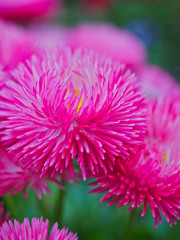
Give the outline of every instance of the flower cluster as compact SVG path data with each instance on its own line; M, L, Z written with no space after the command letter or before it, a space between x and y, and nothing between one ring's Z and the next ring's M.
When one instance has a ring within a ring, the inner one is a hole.
M85 181L89 176L97 179L90 185L96 187L89 192L98 193L106 192L101 201L111 200L108 205L119 202L119 206L130 205L129 210L143 205L142 217L146 212L148 204L155 220L155 228L161 220L161 214L165 216L166 221L171 225L180 219L180 138L179 134L180 126L180 117L179 106L180 92L179 87L172 76L160 68L146 64L146 51L142 43L138 39L127 32L108 25L89 25L85 24L71 29L56 26L52 27L31 26L27 30L1 20L0 25L0 159L0 196L7 194L16 194L22 189L26 198L26 188L34 188L40 199L42 193L50 193L47 181L51 181L62 188L61 180L74 181L77 171ZM47 239L48 221L33 219L31 225L26 218L22 224L15 221L14 226L11 221L0 228L0 239L20 236L27 239ZM64 229L58 231L56 224L52 230L49 239L76 240L76 236Z

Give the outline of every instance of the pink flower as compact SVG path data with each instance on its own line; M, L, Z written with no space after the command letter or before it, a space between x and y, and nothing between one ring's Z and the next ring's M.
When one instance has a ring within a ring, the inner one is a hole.
M7 192L9 197L12 194L17 194L23 188L23 192L24 198L27 198L26 192L28 187L30 188L34 188L35 191L39 199L41 198L41 193L45 194L50 193L51 193L50 189L46 181L50 181L54 183L60 187L60 188L64 189L60 182L60 179L65 179L63 180L71 181L71 177L70 176L67 172L60 176L61 175L56 173L53 178L48 172L41 178L39 174L34 171L36 170L32 168L30 169L24 169L19 165L13 162L13 156L9 154L8 154L6 150L2 148L0 148L0 196L6 194Z
M26 32L26 30L17 25L9 23L3 22L5 21L0 20L0 69L4 70L8 70L8 71L14 68L18 65L18 63L22 61L23 62L27 60L32 54L36 52L36 46L35 41L30 33Z
M77 235L70 232L68 234L68 229L64 228L60 230L57 223L55 224L54 225L48 238L48 234L49 222L47 219L44 223L42 216L41 219L32 218L31 223L29 221L26 217L23 222L19 223L18 221L14 220L14 226L11 220L9 222L5 222L0 229L0 240L5 240L3 239L10 240L14 239L39 240L78 240L78 239Z
M13 19L30 19L34 17L42 16L51 14L56 12L58 7L59 9L61 6L57 0L1 0L0 3L0 16L4 18Z
M144 46L142 42L132 34L125 30L119 29L107 24L83 24L76 27L72 31L71 37L69 41L69 45L74 49L78 47L92 49L102 54L106 54L114 59L126 64L130 67L136 70L143 66L146 60L146 51Z
M4 222L7 221L8 217L9 217L9 213L8 212L4 213L4 208L3 203L4 202L0 201L0 228Z
M142 69L139 74L139 80L143 90L146 94L148 97L155 98L163 99L166 98L173 98L178 95L179 95L180 91L180 88L173 76L166 72L162 69L160 67L151 65L148 65Z
M95 175L101 167L106 173L108 168L112 169L115 162L115 156L120 156L128 159L129 151L133 151L135 145L139 145L144 138L146 127L146 111L144 99L136 85L135 76L121 65L112 63L110 59L102 58L93 52L77 50L73 54L69 49L63 52L59 52L54 56L43 56L40 58L35 56L29 61L25 65L21 64L18 69L13 73L15 81L9 81L6 86L1 92L0 112L2 120L0 126L0 133L2 136L2 140L7 147L9 152L17 157L15 159L26 167L33 167L44 175L49 169L54 168L52 175L59 170L61 174L68 167L73 175L73 160L76 156L84 178L86 178L86 169L88 168Z
M141 216L145 216L147 205L149 205L153 216L155 220L155 228L161 220L161 213L164 215L166 220L170 226L174 223L175 225L180 216L180 151L179 136L178 136L180 128L180 117L175 114L170 103L150 102L149 119L149 129L144 148L138 149L135 152L134 157L132 154L132 159L128 161L116 161L116 166L113 171L104 174L99 174L97 177L97 181L91 184L93 186L98 186L96 189L89 191L95 193L100 193L106 191L105 195L100 201L113 200L107 204L110 205L119 202L118 208L119 207L130 204L129 211L136 207L140 207L142 203L144 206Z

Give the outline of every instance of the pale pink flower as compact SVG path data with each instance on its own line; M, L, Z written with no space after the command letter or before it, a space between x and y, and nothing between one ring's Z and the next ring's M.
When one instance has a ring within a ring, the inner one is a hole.
M145 92L148 97L153 98L163 99L168 98L175 98L175 96L180 95L180 88L177 82L173 76L172 76L167 72L161 68L160 67L151 65L148 65L143 68L142 68L138 74L138 78L142 87L143 91Z
M59 9L62 7L60 3L62 3L60 1L56 0L1 0L0 3L0 16L4 18L13 19L30 19L36 17L42 16L51 15L57 12L57 9Z
M48 219L44 222L42 216L40 219L32 218L30 224L29 219L25 218L23 222L19 223L18 221L14 220L14 226L11 220L8 221L10 222L5 222L0 229L0 240L5 240L3 239L10 240L14 239L39 240L78 240L77 234L74 234L71 232L68 233L68 228L66 229L67 228L58 229L58 225L59 224L55 223L51 231L49 237L48 235L49 223Z
M114 59L126 64L130 67L136 70L142 67L146 61L146 50L142 42L135 36L126 30L120 29L108 24L82 24L72 29L72 34L68 44L74 49L78 47L92 49L102 54L106 54Z
M41 194L43 193L44 194L51 193L50 189L47 183L49 181L50 181L57 185L61 188L64 189L63 185L60 182L61 178L68 181L72 181L72 178L66 171L61 177L60 174L55 173L54 177L51 177L50 173L47 172L43 177L40 177L40 174L36 173L34 168L28 169L24 169L13 161L13 156L9 154L6 150L1 147L0 150L0 196L7 194L9 196L13 194L17 194L20 190L24 190L23 191L24 198L27 198L27 194L26 192L28 188L33 188L35 191L39 199L41 198Z
M133 74L122 65L112 63L111 59L104 58L90 51L85 51L78 50L73 53L69 49L62 52L58 52L56 56L49 56L45 55L40 58L35 56L29 61L25 65L21 64L17 70L13 74L15 81L9 81L6 86L1 92L0 112L2 120L0 124L0 133L2 136L2 140L7 147L9 152L16 156L16 160L21 163L26 167L33 167L43 174L51 168L54 169L52 174L57 171L61 173L68 167L73 175L73 159L77 157L77 161L81 169L84 179L86 178L86 167L95 175L101 167L106 172L108 167L112 169L115 162L115 156L120 156L128 159L129 151L133 151L134 145L139 145L144 138L146 129L146 111L144 99L136 83L135 75Z
M166 220L170 226L174 223L175 225L180 216L180 143L179 145L180 118L174 111L170 103L151 102L149 105L149 119L148 126L149 124L148 134L145 143L145 147L141 146L141 149L137 148L130 161L123 161L121 160L117 161L113 171L103 174L99 174L96 178L98 180L90 185L99 187L89 192L100 193L106 191L105 195L100 201L113 200L107 204L110 205L119 202L118 208L124 205L130 205L129 210L131 210L136 207L140 207L142 203L144 207L141 216L145 216L147 205L149 205L153 216L155 220L155 228L161 220L161 213L164 215Z
M27 60L32 54L36 52L36 47L35 40L31 34L23 28L19 26L12 23L6 22L0 20L0 69L4 70L8 70L8 71L14 68L18 65L18 63L22 61L23 62Z
M4 209L4 205L2 201L0 201L0 228L4 222L8 220L9 214L9 212L7 212L5 213Z

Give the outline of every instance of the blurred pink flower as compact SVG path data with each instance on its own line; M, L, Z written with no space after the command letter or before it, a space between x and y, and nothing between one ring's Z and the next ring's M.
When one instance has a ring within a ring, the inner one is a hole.
M144 99L136 83L136 79L134 75L122 65L112 63L111 59L104 58L91 51L82 51L78 49L73 54L69 48L64 51L59 52L55 55L43 55L42 58L34 56L25 65L21 64L13 74L15 81L9 81L6 86L1 92L1 97L0 112L2 120L0 124L0 133L2 136L2 140L7 147L9 152L16 156L16 160L27 167L33 167L44 175L49 169L54 168L53 173L59 171L62 173L68 167L73 175L73 160L76 156L84 179L86 178L86 169L88 168L95 175L101 167L106 173L107 168L113 168L115 157L120 155L123 158L128 158L129 152L134 150L133 145L140 145L145 136L146 126L146 109ZM108 160L104 162L105 156Z
M146 61L146 50L143 44L137 37L125 30L119 29L111 25L107 24L83 24L76 27L72 30L72 34L68 43L73 49L78 47L92 49L102 54L106 54L106 55L111 57L115 60L119 61L136 70L143 66Z
M153 98L157 98L161 99L168 98L173 98L178 95L180 95L180 88L173 76L166 72L162 69L160 67L151 65L147 65L138 73L139 77L140 83L144 92L145 92L148 97Z
M144 206L141 216L145 216L147 205L149 205L153 216L155 220L155 228L161 220L161 213L164 215L166 220L170 226L174 223L175 225L180 216L180 148L179 140L180 122L180 117L174 113L173 109L169 103L151 102L149 106L149 119L148 126L149 124L148 134L145 143L145 147L141 146L141 149L136 149L134 156L132 154L132 159L128 161L123 161L121 160L117 161L113 171L106 173L100 174L96 177L97 181L91 184L91 186L98 186L97 188L90 191L90 192L95 193L107 192L100 201L113 200L107 204L109 205L119 202L118 208L119 207L130 204L129 211L136 207L140 208L141 202Z
M0 20L0 69L5 71L10 70L14 68L18 65L19 62L25 62L32 54L36 52L36 46L35 39L32 38L34 37L23 28L17 25L7 22Z
M50 181L59 186L60 188L64 189L63 184L62 186L59 179L63 179L68 181L72 181L72 177L66 172L62 176L61 175L56 173L53 178L48 172L41 178L39 174L34 171L36 170L32 168L30 169L24 169L19 165L13 162L13 156L9 154L6 150L1 147L0 150L0 196L1 196L8 193L8 197L9 196L13 194L16 194L21 190L23 189L23 192L24 198L27 198L26 192L28 187L30 188L34 188L35 191L39 199L41 198L41 193L46 194L51 192L49 187L46 181Z
M48 51L52 53L58 50L57 49L57 48L61 49L65 47L67 44L68 39L70 34L70 32L69 28L66 27L61 25L49 24L36 24L32 25L28 28L29 32L33 35L36 41L38 48L42 50L43 51Z
M9 214L8 212L4 213L4 206L2 201L0 201L0 228L4 222L8 220Z
M20 20L30 19L35 17L51 15L56 13L58 9L62 7L60 3L62 3L60 1L56 0L1 0L0 3L0 16L4 18L11 19L22 19Z
M154 100L150 99L148 103L148 131L146 139L146 144L152 144L157 143L162 146L171 148L171 144L172 144L176 143L178 148L180 137L178 132L177 134L177 130L180 129L180 115L175 111L174 110L174 101L173 101L169 99L158 100Z
M14 226L11 220L8 221L10 222L5 222L0 229L0 240L5 240L3 239L10 240L14 239L39 240L78 240L77 234L74 234L71 232L68 233L68 229L64 228L60 230L57 223L55 223L52 229L49 238L48 235L49 223L48 219L44 222L42 216L40 219L32 218L31 222L30 224L29 219L25 218L23 222L19 223L18 221L14 220Z

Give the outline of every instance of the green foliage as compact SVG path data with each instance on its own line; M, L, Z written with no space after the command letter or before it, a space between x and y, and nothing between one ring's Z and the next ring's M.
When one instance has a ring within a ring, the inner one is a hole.
M166 240L179 240L180 230L180 226L174 226L170 228L163 218L162 225L161 223L156 231L154 228L153 218L149 209L144 217L139 217L143 208L133 210L132 212L127 212L128 207L123 207L119 209L115 206L111 206L107 207L105 203L99 203L101 196L87 193L91 188L87 186L87 182L80 181L77 185L69 184L67 186L67 190L65 193L64 206L63 213L59 222L60 227L64 226L68 227L71 231L78 233L79 239L94 240L125 240L137 239L140 240L157 240L161 239ZM49 218L51 228L55 221L53 216L55 208L58 210L56 200L60 190L55 186L51 184L52 195L44 195L40 201L37 198L33 190L28 190L28 196L27 201L23 199L22 192L5 200L6 207L14 209L12 218L13 217L22 222L25 216L29 218L44 216L44 219Z

